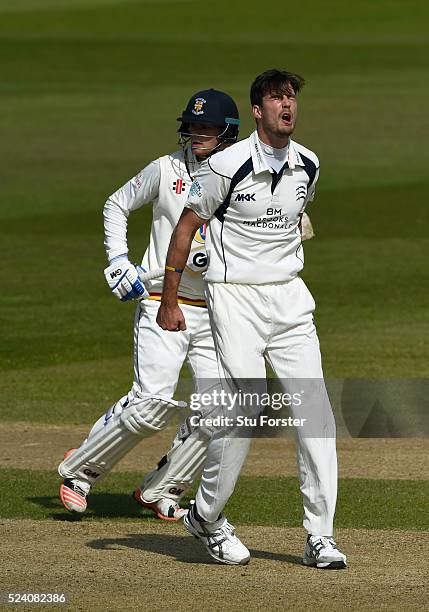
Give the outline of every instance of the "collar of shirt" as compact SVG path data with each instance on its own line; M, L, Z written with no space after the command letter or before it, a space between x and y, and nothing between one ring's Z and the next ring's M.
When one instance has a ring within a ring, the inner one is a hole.
M286 162L289 162L289 141L286 146L280 149L278 149L264 143L259 139L259 147L262 151L265 158L266 163L277 173L283 168Z
M261 143L256 130L249 136L250 149L253 165L254 172L258 174L262 172L267 172L273 173L273 169L269 167L265 159L264 153L261 147ZM289 138L288 157L287 159L289 168L293 169L297 166L304 166L304 164L299 153L294 145L294 141Z

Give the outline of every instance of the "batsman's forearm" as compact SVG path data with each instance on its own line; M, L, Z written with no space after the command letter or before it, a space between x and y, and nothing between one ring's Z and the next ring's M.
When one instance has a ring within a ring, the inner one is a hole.
M176 270L184 270L189 254L194 233L193 229L188 227L184 227L179 223L176 227L172 235L167 255L162 297L161 300L163 304L170 305L177 304L177 293L181 278L181 273L166 268L173 268Z

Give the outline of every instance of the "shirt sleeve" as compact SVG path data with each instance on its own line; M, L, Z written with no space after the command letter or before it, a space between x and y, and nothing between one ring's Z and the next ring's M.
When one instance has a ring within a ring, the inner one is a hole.
M320 171L320 167L318 167L316 171L315 177L307 193L305 202L305 206L313 201L315 196L316 188L316 184L318 180Z
M223 202L228 192L230 181L228 178L215 172L210 164L208 159L202 164L190 189L187 200L186 207L191 209L201 218L207 220L211 219L217 209Z
M131 212L152 201L158 196L160 180L160 164L159 160L155 160L148 165L138 174L130 180L107 199L103 209L104 223L104 243L107 256L110 262L114 257L123 254L128 254L127 237L127 227L128 217Z

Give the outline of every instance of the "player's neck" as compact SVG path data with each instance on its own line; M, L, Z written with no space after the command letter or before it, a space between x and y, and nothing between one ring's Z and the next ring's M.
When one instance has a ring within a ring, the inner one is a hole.
M287 147L289 143L289 136L277 136L273 134L270 134L259 128L257 130L259 140L264 144L269 146L275 149L283 149Z

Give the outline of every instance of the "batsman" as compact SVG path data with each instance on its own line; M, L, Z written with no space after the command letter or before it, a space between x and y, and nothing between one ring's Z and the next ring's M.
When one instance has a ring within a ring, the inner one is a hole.
M89 492L124 456L142 440L162 430L183 404L172 399L177 385L182 364L186 361L194 381L196 393L209 392L212 386L218 384L218 367L204 294L202 274L207 266L205 246L205 224L195 231L189 256L182 270L178 298L187 318L188 328L184 334L172 334L159 328L156 321L163 285L162 278L143 284L139 277L141 270L128 259L127 223L130 213L152 202L153 214L149 245L142 260L142 270L164 269L170 237L184 207L193 179L203 160L237 141L239 126L239 114L234 100L227 94L213 88L195 93L179 118L180 150L156 159L109 197L104 207L105 248L109 264L105 271L105 277L114 295L122 301L137 300L134 330L134 380L131 390L111 407L97 420L86 439L79 448L68 451L58 469L64 479L60 487L60 499L67 510L82 513L86 511ZM134 492L134 498L141 506L151 509L160 519L177 520L187 512L179 506L180 500L202 470L208 442L207 434L184 423L175 438L172 447Z

